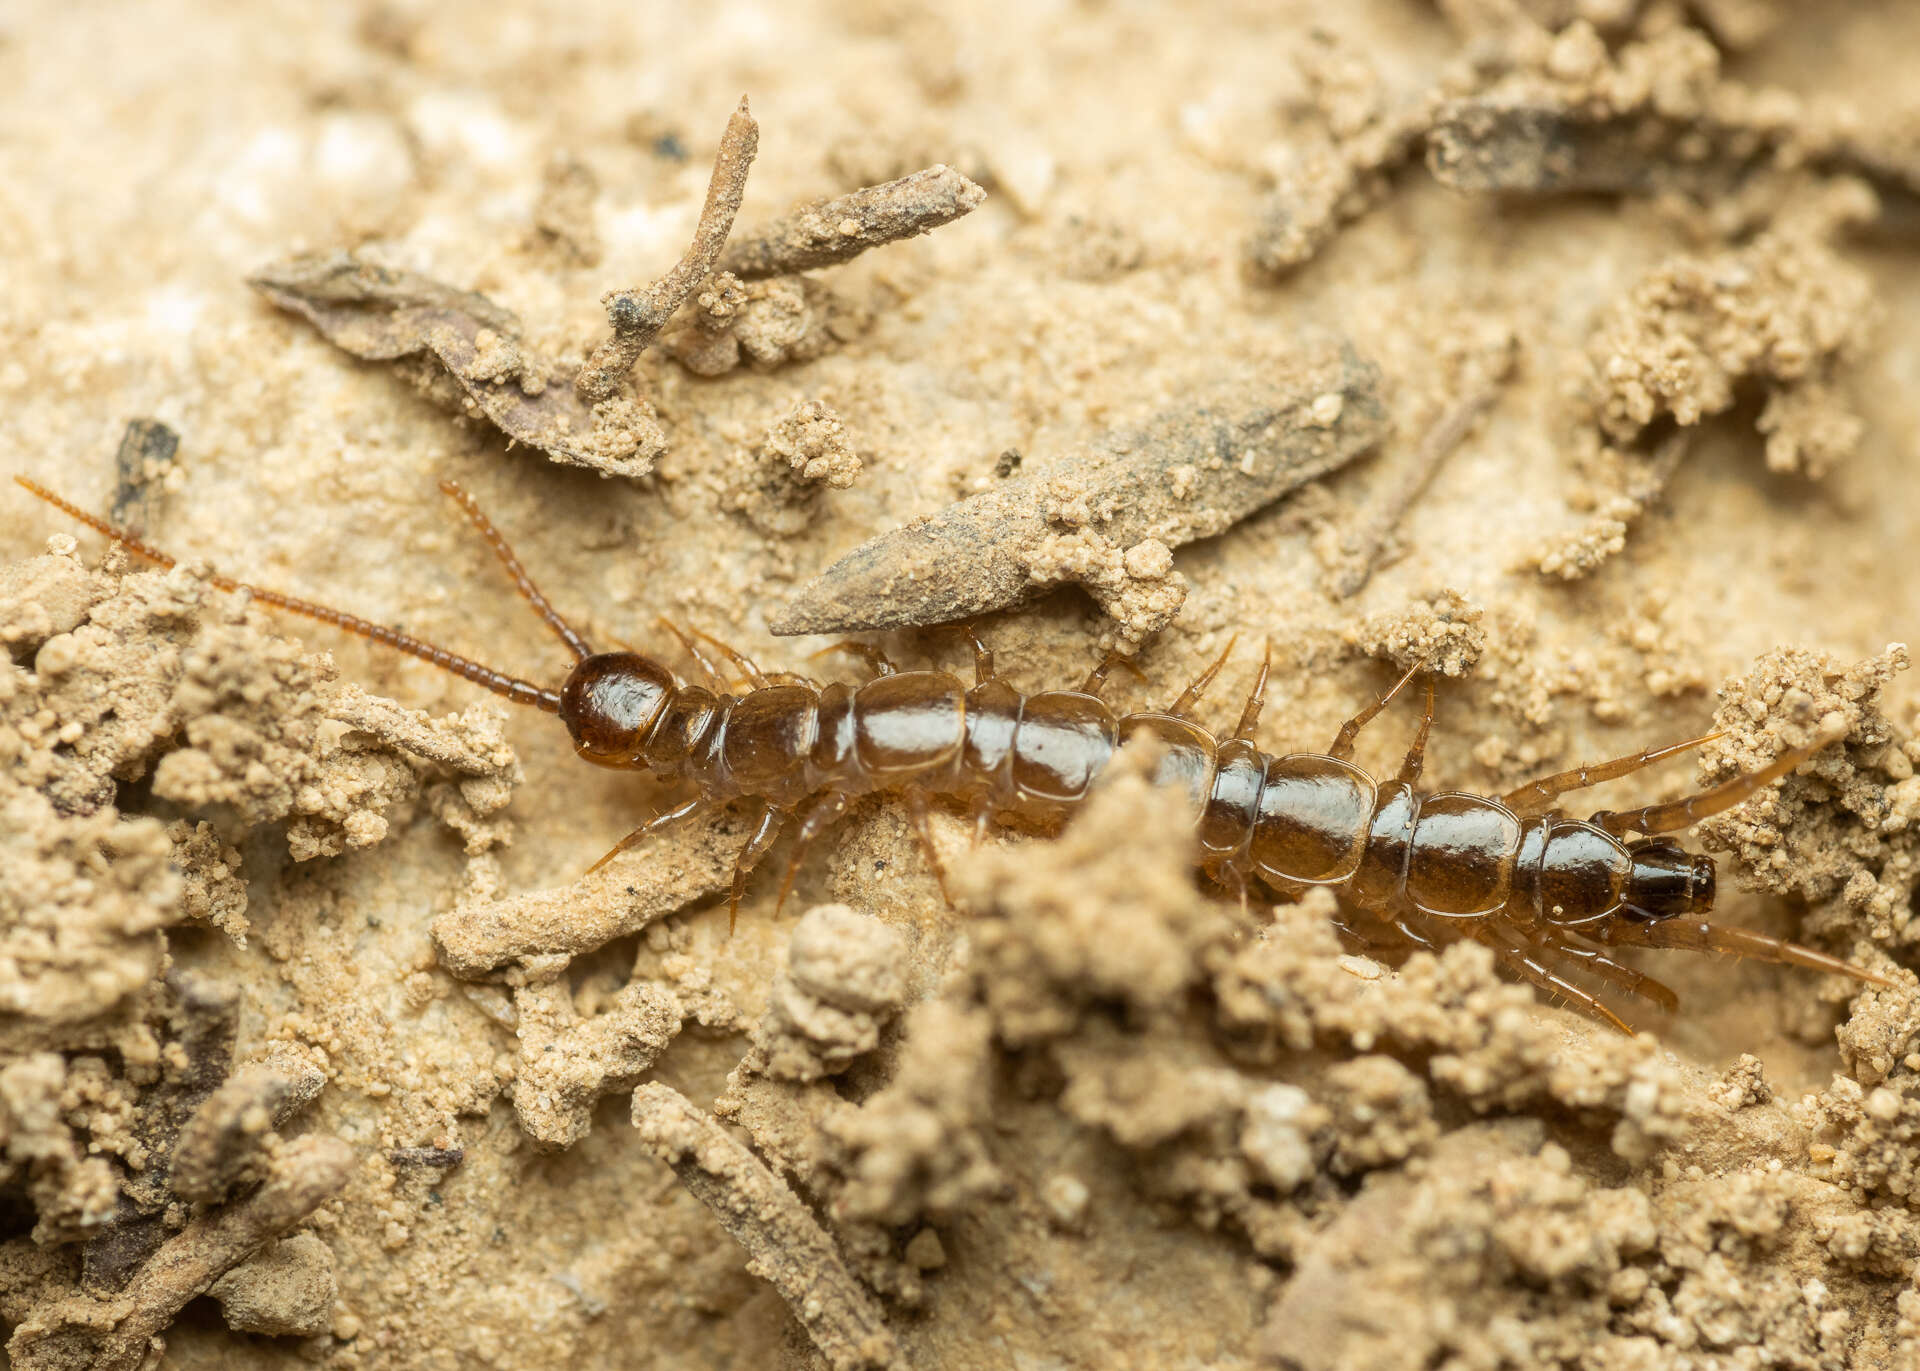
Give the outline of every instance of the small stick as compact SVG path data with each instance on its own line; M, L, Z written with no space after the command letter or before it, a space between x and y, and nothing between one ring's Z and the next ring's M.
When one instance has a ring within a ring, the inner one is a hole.
M274 1238L299 1223L344 1185L355 1163L354 1149L336 1137L309 1134L287 1144L270 1179L250 1196L195 1220L156 1251L121 1295L133 1308L101 1342L91 1364L95 1371L132 1371L148 1357L152 1340L168 1326L189 1301L206 1292L217 1279Z
M641 930L708 894L727 888L744 832L737 818L723 813L707 821L689 824L650 839L645 862L612 864L565 887L459 906L435 920L430 933L444 969L465 980L487 977L515 963L547 967Z
M1169 550L1215 534L1371 448L1388 427L1378 369L1342 341L1322 340L1279 376L1233 377L1202 386L1137 428L1111 432L1042 471L1023 475L869 540L829 566L769 617L774 635L920 627L972 618L1013 605L1073 573L1040 575L1043 548L1063 526L1048 514L1057 492L1067 491L1087 513L1079 531L1122 551L1152 538Z
M985 189L946 165L936 165L883 184L861 188L843 196L807 205L726 249L719 266L744 280L756 280L844 263L874 247L923 234L966 215L985 201Z
M632 1120L644 1143L673 1169L684 1186L709 1209L750 1258L748 1270L772 1285L834 1371L863 1371L897 1364L898 1348L876 1300L850 1273L833 1241L800 1197L719 1123L670 1086L653 1081L634 1092Z
M1509 368L1503 366L1498 373L1468 391L1426 434L1404 479L1369 510L1348 540L1348 549L1357 558L1334 579L1333 590L1338 598L1349 598L1367 585L1387 539L1393 534L1413 502L1423 494L1440 468L1502 392Z
M703 209L687 254L664 276L642 290L613 291L604 300L614 335L599 347L575 380L576 393L591 402L612 398L620 382L687 297L709 276L724 247L744 193L746 178L757 149L758 129L744 96L722 135Z

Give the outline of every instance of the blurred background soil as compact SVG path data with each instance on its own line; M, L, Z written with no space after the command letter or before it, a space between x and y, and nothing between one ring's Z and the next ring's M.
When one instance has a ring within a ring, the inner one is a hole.
M685 662L656 615L721 636L774 670L838 670L767 626L803 583L862 541L1178 405L1215 375L1285 380L1302 339L1342 338L1379 367L1390 432L1373 453L1172 559L1186 602L1107 692L1121 709L1164 704L1238 633L1208 720L1228 725L1267 636L1276 665L1260 746L1314 751L1423 650L1445 669L1426 782L1480 792L1721 726L1722 743L1578 799L1581 811L1661 800L1764 759L1838 709L1849 746L1706 836L1722 851L1722 919L1809 941L1912 980L1916 697L1896 644L1920 624L1920 273L1913 7L1613 0L1222 4L59 5L20 0L0 14L0 467L30 476L187 558L409 630L541 683L567 664L435 482L463 483L585 635ZM1127 774L1059 841L997 836L975 852L960 816L935 817L963 909L945 907L900 805L867 801L813 850L783 911L763 870L729 937L724 889L737 817L578 878L661 797L647 782L582 766L555 721L330 629L247 610L186 571L146 570L10 484L0 500L0 917L0 1309L18 1366L135 1366L164 1337L166 1366L732 1366L1867 1367L1920 1365L1920 1011L1911 992L1673 953L1645 961L1686 1003L1630 1041L1500 980L1471 947L1391 967L1343 950L1317 900L1250 917L1193 887L1178 824ZM685 347L648 350L632 377L666 443L652 476L627 480L555 463L378 362L354 360L247 285L269 263L342 251L485 295L570 371L607 335L601 295L660 277L691 238L721 131L744 91L760 133L735 237L805 203L945 162L988 192L966 218L759 296L790 332L749 338L725 371ZM977 624L1022 690L1073 685L1130 627L1071 586ZM1360 761L1391 771L1414 725L1407 706L1362 734ZM1482 393L1450 457L1421 485L1422 441ZM950 636L879 635L901 662L964 661ZM115 461L133 419L163 423L179 444Z

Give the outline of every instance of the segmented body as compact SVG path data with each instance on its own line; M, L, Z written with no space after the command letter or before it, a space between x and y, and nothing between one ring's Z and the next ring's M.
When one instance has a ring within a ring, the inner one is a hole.
M1159 743L1153 779L1188 795L1207 874L1235 888L1254 876L1281 893L1327 885L1357 908L1380 914L1452 919L1506 918L1578 928L1620 912L1638 894L1655 907L1633 906L1643 921L1670 913L1671 892L1635 888L1636 855L1623 841L1594 824L1550 814L1523 817L1501 800L1460 792L1424 794L1407 781L1378 781L1351 761L1329 754L1268 755L1247 738L1221 738L1187 716L1161 710L1117 716L1098 695L1082 690L1024 694L990 674L971 686L939 671L898 672L858 685L785 683L733 696L682 684L664 667L636 654L608 654L583 662L563 695L562 716L595 721L574 733L582 755L602 765L640 769L693 786L709 804L747 797L786 811L818 798L895 791L958 799L985 817L1048 831L1069 817L1121 744L1147 734ZM1689 854L1679 875L1692 886L1682 897L1695 913L1711 907L1712 860Z
M975 683L938 671L896 672L877 650L851 645L881 673L862 685L769 679L741 655L723 647L755 688L730 694L699 647L682 637L710 684L688 684L657 660L634 652L595 653L539 592L502 538L466 493L445 482L526 597L577 659L559 691L518 679L413 637L321 605L215 576L214 583L395 647L521 703L561 717L583 759L690 787L694 797L627 836L603 862L674 822L738 799L760 802L759 823L735 866L735 909L748 876L794 814L804 812L786 885L808 844L858 796L886 791L906 799L933 859L925 816L936 796L968 805L982 826L992 820L1054 831L1079 807L1120 746L1145 734L1158 741L1153 779L1186 794L1198 835L1201 867L1217 882L1244 893L1253 879L1283 894L1327 886L1348 909L1404 943L1431 948L1466 936L1489 946L1503 967L1627 1032L1627 1025L1562 971L1572 964L1606 984L1673 1008L1673 992L1608 955L1611 943L1716 950L1894 983L1835 957L1767 936L1704 922L1715 895L1714 862L1659 836L1738 803L1839 739L1832 733L1782 753L1771 765L1673 803L1574 820L1550 807L1558 795L1632 772L1706 738L1547 776L1500 797L1417 789L1434 702L1430 679L1422 727L1396 778L1380 781L1352 762L1353 737L1415 673L1344 725L1326 753L1265 754L1253 740L1268 672L1264 664L1233 736L1217 737L1189 715L1226 653L1166 710L1116 715L1097 693L1112 658L1081 689L1023 694L993 673L992 654L974 637ZM171 566L170 557L24 479L19 483L146 558Z

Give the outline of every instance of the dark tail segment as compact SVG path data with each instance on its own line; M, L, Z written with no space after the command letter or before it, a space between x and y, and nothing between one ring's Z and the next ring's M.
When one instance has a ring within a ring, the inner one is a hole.
M561 699L559 692L510 676L418 638L335 609L215 574L208 577L209 583L226 592L246 591L261 603L328 624L408 654L460 676L516 703L558 715ZM177 564L176 559L123 530L87 512L26 477L15 476L16 482L33 494L148 561L169 569Z

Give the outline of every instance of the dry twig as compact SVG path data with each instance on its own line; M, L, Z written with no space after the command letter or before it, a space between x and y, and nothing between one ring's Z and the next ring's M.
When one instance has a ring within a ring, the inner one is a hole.
M725 245L744 193L746 179L757 149L758 131L744 95L721 139L706 198L690 247L673 269L645 289L613 292L604 298L613 336L599 347L576 378L573 387L584 400L598 402L613 398L620 382L686 298L707 278Z
M799 1197L713 1118L669 1086L656 1082L641 1086L634 1094L632 1118L645 1144L670 1165L689 1191L706 1206L749 1255L749 1271L771 1283L834 1371L857 1371L894 1365L899 1353L876 1300L847 1269L835 1244Z
M748 282L843 263L874 247L923 234L966 215L985 201L985 190L946 165L935 165L901 178L805 206L728 248L719 267Z

